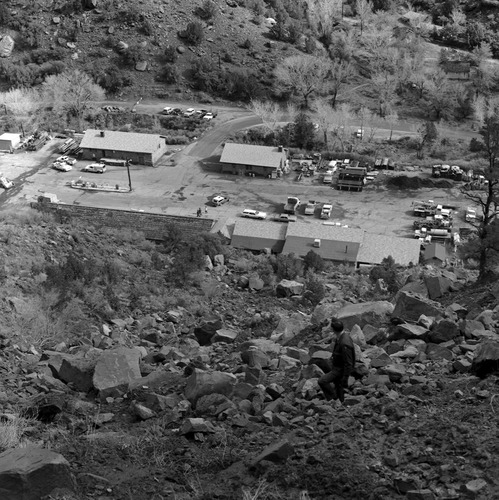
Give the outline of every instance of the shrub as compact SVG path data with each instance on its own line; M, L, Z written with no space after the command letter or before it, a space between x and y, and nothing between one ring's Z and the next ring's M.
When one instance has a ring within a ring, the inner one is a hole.
M5 5L4 4L0 4L0 26L9 26L10 22L12 18L9 8Z
M386 283L389 293L394 293L398 291L399 285L397 280L397 276L396 265L393 257L389 256L384 258L381 264L372 268L369 275L370 280L374 283L381 279Z
M326 266L326 264L322 257L312 250L310 250L306 255L303 260L304 270L306 272L309 270L320 272L324 270Z
M479 140L475 138L472 138L470 142L469 147L470 152L479 152L484 150L484 144Z
M306 275L305 287L305 291L303 296L304 300L309 302L315 306L324 298L326 293L326 289L323 281L321 277L310 271Z
M214 18L216 16L217 12L217 6L213 0L205 0L202 5L202 6L197 9L196 14L200 17L205 20L209 20Z
M172 84L176 83L179 79L180 74L176 66L172 64L166 64L162 69L158 75L156 80L163 82L167 84Z
M250 39L248 37L241 45L242 48L247 49L251 49L252 45L252 43Z
M290 254L280 254L276 257L275 266L276 274L279 279L286 279L293 280L301 274L302 270L302 261L298 258L292 253Z
M204 38L204 34L203 27L201 23L197 21L193 21L188 24L184 32L184 36L189 43L193 45L198 45L202 42Z
M122 58L123 62L127 65L132 66L143 59L143 49L137 45L132 45L122 54Z
M175 63L178 57L178 53L175 47L171 45L167 45L165 48L163 53L165 61L169 63Z

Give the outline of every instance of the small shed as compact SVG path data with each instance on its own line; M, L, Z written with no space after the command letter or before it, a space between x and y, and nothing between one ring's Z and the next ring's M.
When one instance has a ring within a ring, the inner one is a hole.
M0 137L0 151L12 153L16 147L20 144L21 140L21 135L16 133L3 133Z
M427 245L424 252L423 258L425 263L429 264L440 265L444 262L447 257L447 253L444 245L437 243L432 243Z

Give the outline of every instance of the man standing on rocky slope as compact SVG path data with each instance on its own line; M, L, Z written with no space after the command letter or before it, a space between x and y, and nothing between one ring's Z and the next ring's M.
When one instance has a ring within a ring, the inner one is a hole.
M331 327L335 335L335 340L332 358L332 370L321 377L318 382L327 400L338 399L343 403L345 389L348 385L348 379L355 365L355 350L353 342L348 332L345 332L343 323L336 318L332 318L331 323ZM330 385L334 383L334 388Z

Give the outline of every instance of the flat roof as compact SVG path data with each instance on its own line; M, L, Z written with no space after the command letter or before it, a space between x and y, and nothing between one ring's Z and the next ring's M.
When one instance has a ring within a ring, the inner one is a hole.
M221 163L225 163L267 167L277 168L281 166L281 162L286 154L277 147L275 147L230 143L226 143L223 150L220 160Z
M337 226L322 224L308 224L296 222L297 223L288 223L287 237L302 237L312 239L326 239L345 242L353 242L360 243L363 241L364 231L360 229L352 228L348 228Z
M80 147L83 149L97 149L128 152L139 153L154 153L159 149L164 141L159 134L149 134L126 132L104 130L104 136L101 136L101 130L87 129L81 142Z
M0 140L20 140L21 134L17 133L4 133L0 135Z
M287 223L283 223L264 220L254 220L243 218L236 221L232 235L232 238L237 237L250 237L267 239L284 240L286 237Z
M358 263L375 264L380 264L383 259L391 255L396 263L407 267L411 262L416 265L419 261L420 249L420 243L418 239L402 238L393 236L381 235L369 233L365 233L357 258Z

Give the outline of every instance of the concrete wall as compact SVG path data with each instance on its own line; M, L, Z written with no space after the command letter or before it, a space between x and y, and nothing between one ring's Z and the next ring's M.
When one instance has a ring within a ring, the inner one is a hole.
M171 216L160 214L81 206L50 203L32 203L31 207L36 209L54 214L59 222L67 223L73 220L96 227L104 227L127 228L143 232L146 238L159 241L165 237L167 225L173 224L181 229L184 234L196 235L202 232L209 232L214 223L214 219L191 217Z

